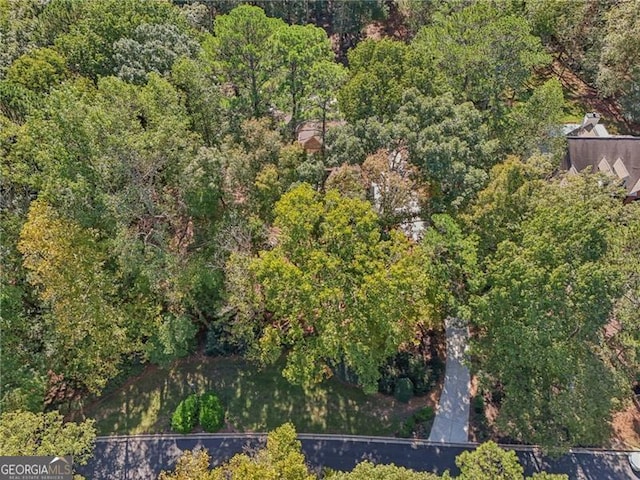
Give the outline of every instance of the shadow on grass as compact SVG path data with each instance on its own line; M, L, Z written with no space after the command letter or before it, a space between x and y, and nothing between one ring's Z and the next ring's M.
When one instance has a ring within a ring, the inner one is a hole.
M369 435L393 435L401 422L408 415L407 406L380 394L366 395L359 389L332 379L325 382L312 392L305 392L302 388L290 384L281 374L282 364L262 369L240 358L215 358L195 356L174 363L167 367L148 366L140 375L132 378L118 390L109 394L84 410L87 417L95 418L100 435L119 434L160 433L169 432L171 415L179 402L195 389L198 393L213 389L225 404L228 430L241 432L268 431L288 421L293 423L298 431L313 433L335 433Z

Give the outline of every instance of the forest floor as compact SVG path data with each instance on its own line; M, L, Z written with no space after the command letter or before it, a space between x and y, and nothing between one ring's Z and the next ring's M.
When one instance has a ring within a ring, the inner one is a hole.
M260 369L238 357L210 357L196 355L176 362L166 367L148 366L138 375L131 378L119 388L109 393L84 409L84 417L95 418L98 435L123 434L159 433L170 432L170 418L178 403L192 391L202 392L212 390L218 394L227 410L225 432L261 432L268 431L286 422L292 422L299 432L394 436L402 422L424 406L435 408L438 396L437 392L414 398L407 404L398 402L392 397L380 394L366 395L358 388L333 378L324 382L312 394L290 383L281 376L281 365Z
M565 120L580 123L585 113L593 111L600 114L605 125L611 134L640 132L640 125L628 122L625 118L620 107L613 99L601 97L596 89L585 81L568 66L561 58L556 55L545 76L558 78L562 84L567 102L572 108L573 117Z
M630 402L625 409L615 414L612 422L613 434L611 441L611 447L617 449L640 449L640 406L633 402Z

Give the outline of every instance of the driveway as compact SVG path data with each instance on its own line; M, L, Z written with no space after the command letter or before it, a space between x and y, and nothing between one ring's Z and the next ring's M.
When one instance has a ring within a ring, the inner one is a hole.
M468 337L468 330L466 326L456 319L448 318L446 324L447 353L444 386L441 394L434 421L429 438L432 442L455 443L464 443L468 441L469 408L470 400L470 374L468 369L463 363L465 349Z

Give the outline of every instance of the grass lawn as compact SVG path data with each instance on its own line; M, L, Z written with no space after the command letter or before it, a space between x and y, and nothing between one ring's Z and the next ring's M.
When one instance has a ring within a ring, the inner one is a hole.
M174 362L170 367L148 366L141 374L131 378L123 387L110 393L84 409L85 417L95 418L99 435L120 434L157 433L170 432L170 417L178 403L192 391L188 384L193 383L198 392L213 390L218 393L226 408L227 431L268 431L288 421L292 422L300 433L335 433L369 435L393 435L404 420L420 407L434 404L434 396L416 398L407 404L399 403L392 398L378 394L366 395L359 389L332 379L323 383L313 394L307 394L299 387L291 385L282 376L277 366L260 370L254 365L238 358L212 358L201 355Z

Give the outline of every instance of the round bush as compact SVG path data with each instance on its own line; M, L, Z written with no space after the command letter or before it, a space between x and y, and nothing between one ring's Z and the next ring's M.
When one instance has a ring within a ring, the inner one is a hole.
M413 416L415 418L416 422L420 423L427 422L433 419L435 415L433 408L429 406L425 406L416 412Z
M201 396L200 403L199 419L201 427L207 432L215 432L222 428L224 421L224 409L221 402L215 393L211 392L207 392Z
M414 387L413 383L410 378L399 378L396 384L394 393L395 397L398 401L406 403L413 397Z
M408 361L407 376L411 379L414 384L414 391L415 395L423 395L429 392L432 387L432 374L431 369L420 356L410 355Z
M176 432L185 434L191 432L196 425L198 420L199 404L197 395L192 394L180 402L172 416L171 425L172 430Z
M415 420L412 416L402 423L402 424L398 433L398 437L403 438L409 438L413 435L416 425Z

